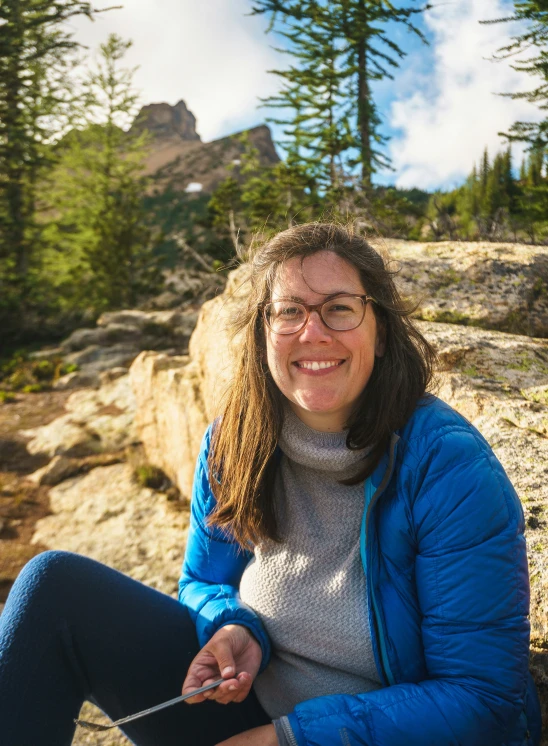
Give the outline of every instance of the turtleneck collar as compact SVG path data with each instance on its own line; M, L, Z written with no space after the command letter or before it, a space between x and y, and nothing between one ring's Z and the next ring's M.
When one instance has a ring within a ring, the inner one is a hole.
M340 478L345 478L347 472L356 472L355 466L369 453L370 448L358 450L351 450L346 447L347 430L340 432L325 432L312 429L303 422L298 417L289 405L284 406L284 417L281 434L279 440L279 447L287 458L296 463L303 466L336 475Z

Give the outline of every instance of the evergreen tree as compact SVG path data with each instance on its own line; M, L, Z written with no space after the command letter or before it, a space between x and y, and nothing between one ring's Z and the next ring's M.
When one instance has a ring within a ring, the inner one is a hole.
M540 109L545 111L548 107L548 5L546 0L514 0L514 12L511 16L493 20L486 23L499 23L517 21L525 23L526 28L524 32L512 38L509 44L498 50L496 58L514 58L518 53L526 52L526 57L513 63L513 69L531 75L536 83L535 87L527 91L505 95L513 99L522 99L538 105ZM548 117L540 122L516 122L507 133L501 133L511 141L527 142L537 148L548 148Z
M92 18L96 12L90 3L79 0L2 0L0 7L0 315L17 311L11 322L20 317L24 301L28 304L40 241L40 232L36 222L37 194L43 174L51 164L53 153L50 142L66 127L71 95L68 75L75 62L74 54L77 47L66 24L73 16L84 15Z
M525 232L532 243L546 240L548 236L548 173L545 166L546 160L546 154L542 148L533 148L530 152L524 170L525 178L522 183L521 197L518 201L518 210L520 226Z
M285 126L284 134L289 138L281 143L288 148L291 160L302 163L313 176L318 187L330 192L335 192L343 185L345 169L344 154L356 143L351 131L348 104L341 67L342 51L337 39L331 10L315 1L307 0L306 5L307 25L288 17L280 34L289 41L290 54L299 58L298 66L291 65L287 71L271 71L282 78L283 84L279 94L266 100L265 106L290 110L294 112L290 119L272 118L268 120Z
M355 146L357 154L355 164L361 167L361 184L368 191L371 187L372 174L380 168L389 167L388 159L381 149L386 141L379 131L381 121L371 90L371 83L391 77L406 53L389 37L389 24L399 23L426 41L413 22L413 16L426 8L397 8L387 0L256 0L252 12L270 14L272 28L277 28L290 42L288 52L296 62L288 71L275 71L288 84L278 96L270 100L271 104L295 111L288 134L298 136L307 147L307 133L314 130L322 149L310 151L320 160L324 155L333 167L330 184L336 183L337 175L334 166L338 155ZM321 106L317 95L322 91Z
M311 210L314 200L314 181L302 164L292 162L291 157L272 166L265 166L261 164L258 150L252 146L245 132L241 139L245 149L240 159L240 166L234 169L238 173L227 178L217 187L209 203L209 209L213 216L213 225L218 229L220 237L229 237L237 255L241 252L243 242L254 234L260 234L263 238L284 228L293 225L295 221L303 222L313 217Z
M101 45L96 69L90 70L84 83L85 95L78 128L71 131L59 145L60 162L54 174L50 190L51 207L55 215L45 234L70 271L65 278L72 283L76 275L80 281L75 285L86 293L82 299L96 310L135 304L140 294L152 292L159 278L158 263L154 257L151 231L147 224L143 203L147 182L143 175L147 132L127 131L123 129L134 117L137 99L132 86L133 70L121 67L120 63L131 43L111 34L106 43Z
M231 175L219 185L214 192L208 205L212 218L213 227L217 229L222 238L229 237L236 255L240 255L242 243L241 239L242 233L247 233L247 227L244 223L242 196L242 188L240 183Z

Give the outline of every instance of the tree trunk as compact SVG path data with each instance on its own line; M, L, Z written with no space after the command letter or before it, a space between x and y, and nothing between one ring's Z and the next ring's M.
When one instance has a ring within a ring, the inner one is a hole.
M231 239L234 247L235 252L238 256L240 249L239 238L239 232L236 228L234 216L234 210L230 209L229 212L229 227Z
M360 157L362 168L362 185L365 191L369 192L371 188L372 164L371 130L370 113L370 92L368 80L367 61L367 43L366 38L359 40L357 47L358 73L358 124L360 144Z
M24 185L25 177L23 140L25 139L20 102L21 94L21 74L20 59L18 54L13 54L8 64L5 100L5 123L6 141L5 145L6 171L6 185L5 190L7 206L6 252L14 261L14 268L17 282L21 285L26 277L28 267L28 258L25 234ZM21 20L18 14L13 20L14 25L21 26ZM18 28L18 32L22 37L22 29Z

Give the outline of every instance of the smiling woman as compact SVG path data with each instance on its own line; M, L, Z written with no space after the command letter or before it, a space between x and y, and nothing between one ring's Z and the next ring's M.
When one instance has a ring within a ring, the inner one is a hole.
M473 426L428 391L435 354L413 323L381 256L359 236L334 225L308 224L284 231L258 250L251 263L251 290L246 307L234 323L245 335L224 413L206 432L196 466L190 526L177 601L81 556L58 552L40 554L26 566L13 587L0 620L0 718L3 742L10 746L69 746L82 700L91 699L115 720L176 696L181 686L186 695L223 677L218 688L190 697L187 702L123 726L138 746L337 746L538 746L541 734L538 698L528 669L529 591L523 515L517 495L488 444ZM31 703L33 718L24 716Z
M368 298L357 269L332 251L321 251L305 259L296 257L288 260L281 268L273 289L271 306L280 308L275 318L281 313L295 315L295 305L284 304L284 298L300 298L304 304L301 323L288 325L288 320L277 323L266 314L266 342L268 367L276 385L302 421L314 429L334 432L343 430L361 393L365 389L374 367L375 357L381 357L384 351L383 328L378 330L374 311L366 312L368 307L361 298ZM306 305L316 307L307 319Z

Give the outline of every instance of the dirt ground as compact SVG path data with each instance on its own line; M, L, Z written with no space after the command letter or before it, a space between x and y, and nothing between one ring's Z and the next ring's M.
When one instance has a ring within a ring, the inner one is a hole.
M33 394L18 394L14 402L0 404L0 610L15 578L25 563L45 548L30 543L37 520L48 514L48 488L35 486L26 481L25 477L48 462L48 457L30 455L25 448L25 438L18 434L19 430L47 424L64 412L64 402L72 392L44 392Z

